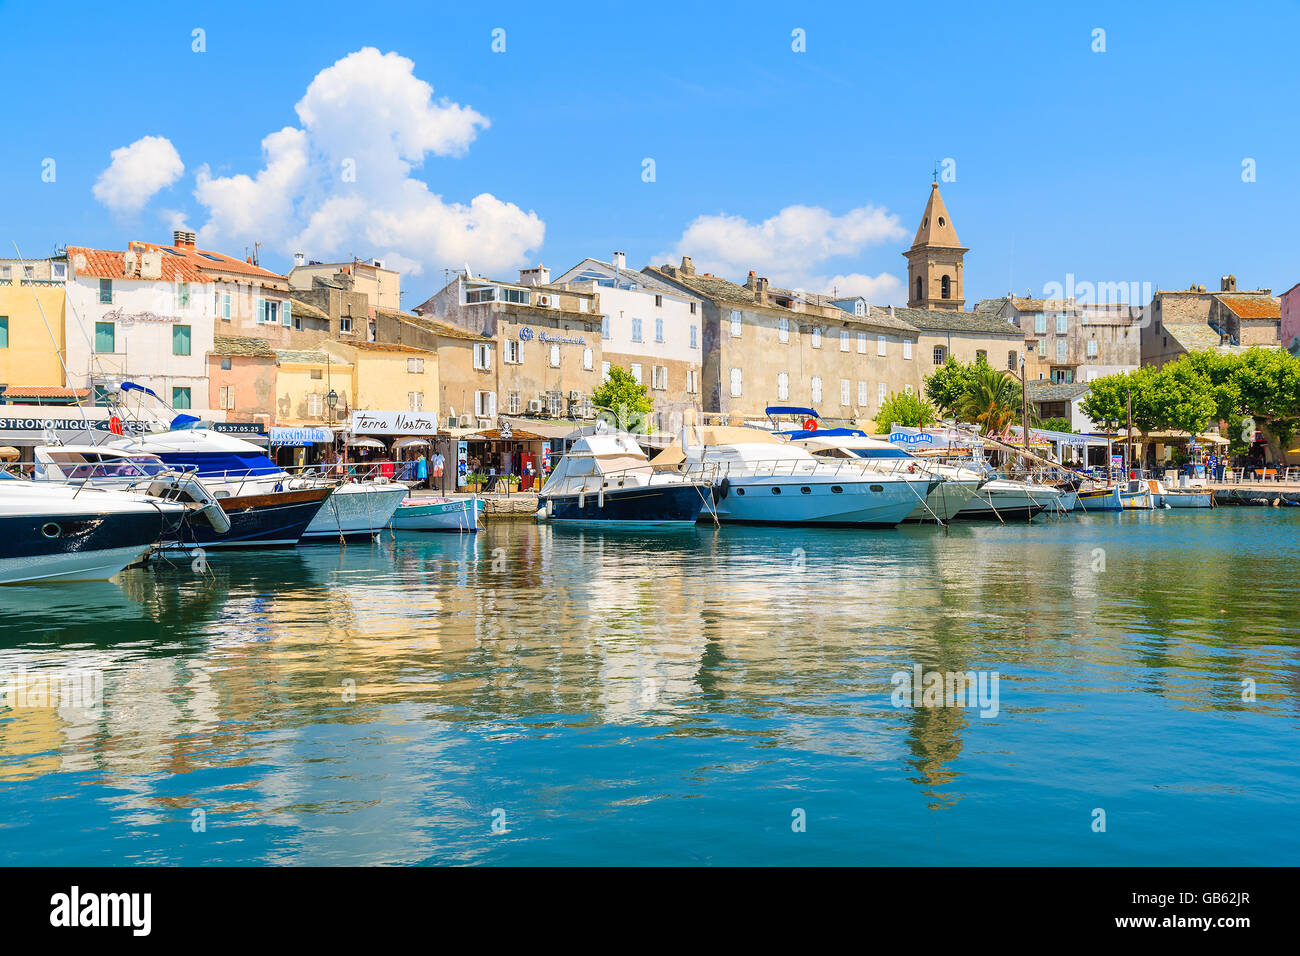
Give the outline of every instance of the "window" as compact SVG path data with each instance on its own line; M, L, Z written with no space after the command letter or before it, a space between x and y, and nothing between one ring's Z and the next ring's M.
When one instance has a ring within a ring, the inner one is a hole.
M941 296L943 299L947 299L951 298L950 278L946 274L941 277Z
M878 382L878 404L883 405L887 397L887 385L883 382Z
M698 327L693 324L690 328L690 338L689 336L690 348L693 350L698 348Z
M913 356L913 341L909 339L904 339L903 344L903 358L906 360L911 360Z
M867 333L863 332L857 332L857 352L860 354L867 354Z
M630 367L631 374L634 380L638 385L642 384L643 379L642 378L643 371L641 363L633 363Z
M51 267L52 269L52 278L56 280L65 280L67 273L67 266L66 262L53 262Z
M740 310L731 310L730 315L730 333L732 337L740 337L742 328L742 314Z
M424 358L420 357L410 357L407 361L407 373L422 374L424 371Z
M99 279L99 302L103 304L111 304L113 300L112 295L112 279Z
M811 330L811 344L813 348L821 348L822 331L820 327L813 327Z
M933 365L938 366L943 365L946 357L946 351L944 347L938 345L933 348Z
M690 302L689 304L690 314L694 315L697 311L697 302Z
M424 393L421 391L412 391L408 393L408 410L414 412L423 411L424 405Z
M507 414L520 414L520 394L518 390L512 390L507 392Z
M495 295L496 289L493 287L469 289L465 294L465 300L466 304L475 304L495 301Z
M503 287L499 289L499 301L517 304L529 305L530 295L526 290Z
M491 346L485 343L475 343L473 347L473 368L477 370L489 370L491 367L491 359L492 355Z
M287 299L280 304L280 317L281 325L289 328L292 324L292 311L291 304ZM372 330L373 332L373 323L371 323ZM371 340L374 341L372 333Z
M661 293L654 296L654 303L656 307L662 307L663 302Z
M863 300L859 300L855 302L854 311L855 315L860 316L865 316L865 304Z
M221 293L221 304L220 315L223 320L230 321L232 318L232 294L228 292Z
M7 316L0 316L0 348L9 348L9 321Z
M686 391L691 394L695 394L698 390L698 372L693 369L688 369L686 379L687 384Z
M105 354L115 352L115 324L111 322L96 322L95 327L95 352Z
M560 346L556 344L551 344L549 351L549 367L556 368L560 367L561 359Z
M319 393L313 393L308 396L308 417L319 418L324 415L324 399Z
M849 352L851 348L851 335L848 329L840 329L840 345L839 347L841 352Z
M1094 358L1098 356L1098 344L1096 340L1088 340L1086 344L1086 355L1090 358Z
M611 325L610 315L606 314L602 316L602 323L601 332L602 338L610 339Z
M655 341L658 343L664 343L664 324L662 318L655 318Z
M914 389L911 384L906 384L904 387L905 394L909 395L913 395Z
M602 382L608 380L610 371L611 363L607 361L602 361Z
M1068 331L1068 316L1064 313L1058 313L1056 321L1056 330L1058 334L1066 334Z
M174 409L191 409L191 389L188 387L173 387L171 404Z
M311 369L310 372L310 378L313 380L321 380L323 377L323 371L319 369Z
M475 417L492 418L496 416L496 393L488 391L477 391L475 394Z
M811 379L811 395L813 403L821 403L823 394L822 391L822 381L820 376L813 376Z
M915 297L916 300L924 300L923 287L923 281L922 277L918 276L915 283L916 288Z
M233 386L221 386L218 391L218 404L220 409L227 410L234 410L234 391Z
M639 318L633 318L631 321L632 330L631 331L631 341L635 343L640 343L643 341L642 330L642 320Z
M1017 369L1018 363L1018 356L1016 351L1012 350L1008 352L1008 369L1014 371Z
M886 356L887 352L887 337L884 335L877 335L877 356Z
M659 390L667 390L668 386L668 370L666 366L652 366L652 388Z
M522 364L522 344L518 341L507 341L504 343L503 356L503 362L510 364Z
M987 365L987 350L976 350L976 361L978 362L982 361Z
M178 309L183 309L188 307L190 303L190 294L189 283L185 282L179 282L176 288L176 297Z
M733 367L730 370L730 396L739 398L742 394L742 376L741 369Z
M1068 342L1063 339L1058 339L1055 344L1056 348L1056 359L1058 363L1064 363L1067 358Z
M1035 334L1043 335L1047 333L1046 316L1041 313L1036 313L1034 317L1035 323Z
M868 404L869 399L868 388L866 381L858 381L858 406L865 408Z
M780 372L777 377L777 396L778 400L785 401L789 399L789 377L787 372Z
M281 302L258 297L256 322L260 324L280 324L282 319L281 312ZM350 318L346 320L348 324L345 331L351 331L351 322ZM289 315L283 315L284 324L289 324ZM341 329L344 320L340 319Z
M788 318L784 316L780 316L777 321L778 341L781 343L788 343L789 339L789 322Z
M840 402L842 406L849 406L851 403L851 385L850 381L846 379L842 379L840 383Z
M173 354L179 356L189 356L191 353L191 326L187 325L175 325L172 329L172 342Z
M228 371L232 369L232 359L228 357L220 359L220 368L224 371Z
M340 333L351 333L353 330L353 321L351 316L341 316L339 320L339 327Z
M594 359L594 353L592 348L589 347L584 349L583 354L583 362L582 366L584 370L589 371L593 369Z

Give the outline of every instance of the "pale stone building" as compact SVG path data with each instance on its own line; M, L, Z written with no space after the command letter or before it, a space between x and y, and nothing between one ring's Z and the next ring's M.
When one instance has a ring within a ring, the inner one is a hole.
M562 288L551 284L547 268L522 269L518 283L461 274L414 310L417 316L440 320L478 335L471 354L475 385L472 407L457 409L464 423L487 428L501 414L593 419L596 413L591 398L602 379L603 350L599 293ZM440 414L449 415L448 408L439 408Z
M337 287L356 292L365 298L367 308L401 310L400 272L386 268L383 259L360 260L356 259L337 263L307 262L303 253L296 253L294 259L295 263L288 276L289 287L297 293L316 289L318 280L325 280Z
M1136 369L1141 361L1141 329L1143 310L1140 305L1118 304L1080 304L1074 299L1052 299L1006 296L1001 298L980 300L975 312L1012 322L1023 334L1027 378L1061 384L1090 381L1100 376Z
M1255 346L1282 348L1281 303L1271 295L1271 289L1238 290L1235 275L1221 277L1221 290L1208 293L1203 285L1186 289L1156 292L1148 308L1149 321L1143 329L1141 344L1141 364L1159 367L1192 351L1214 349L1232 352Z

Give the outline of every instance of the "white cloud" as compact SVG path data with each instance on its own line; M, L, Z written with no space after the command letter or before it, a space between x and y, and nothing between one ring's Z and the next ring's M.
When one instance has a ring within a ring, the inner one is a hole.
M472 108L434 97L433 87L415 76L412 60L366 47L345 57L318 73L295 108L302 128L287 127L263 139L264 166L257 174L214 177L206 166L199 170L195 197L208 211L208 220L199 233L204 244L261 241L287 255L300 250L317 259L355 254L379 256L417 275L436 266L458 266L467 259L487 273L522 264L544 238L545 226L537 214L483 192L467 203L448 201L411 173L429 156L460 157L490 121Z
M683 255L691 256L696 269L742 281L750 269L771 279L775 285L829 293L833 287L846 296L860 294L879 298L901 288L901 281L886 272L874 277L859 273L827 276L821 267L830 259L859 254L868 247L904 237L906 233L895 215L869 204L837 216L820 207L790 205L762 222L753 223L739 215L700 215L688 225L673 249L654 260L676 262Z
M184 171L184 164L170 140L161 136L145 136L127 146L111 151L111 164L100 174L92 189L94 197L116 214L133 214L139 212L156 193L176 182Z
M807 279L801 287L807 291L820 294L833 294L839 297L862 296L870 302L887 302L904 294L904 284L901 279L894 275L883 272L873 277L862 273L838 274L827 277L814 277Z

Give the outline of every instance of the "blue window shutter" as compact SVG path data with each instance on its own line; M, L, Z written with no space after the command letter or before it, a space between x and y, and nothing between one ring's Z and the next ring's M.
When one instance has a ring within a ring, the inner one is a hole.
M289 301L286 300L281 303L281 324L286 327L291 326L291 306Z
M263 297L258 297L257 302L257 315L256 319L257 323L262 324L266 323L267 306L266 301Z

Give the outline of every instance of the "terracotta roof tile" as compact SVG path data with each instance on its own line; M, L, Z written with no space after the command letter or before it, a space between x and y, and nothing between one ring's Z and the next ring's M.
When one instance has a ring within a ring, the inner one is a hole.
M89 397L91 393L89 389L77 389L62 387L32 386L9 385L1 390L6 398L56 398L79 399Z
M1281 318L1280 301L1273 298L1261 296L1242 297L1226 296L1220 296L1220 301L1239 318L1256 319Z
M68 260L77 275L99 278L146 281L195 282L213 282L212 278L205 274L186 257L161 256L161 275L159 280L143 280L137 275L127 275L125 269L125 251L102 250L69 246L67 250Z
M164 258L180 258L191 263L197 268L205 272L223 272L273 280L287 284L287 277L259 267L240 259L210 250L202 250L188 246L179 246L150 243L139 243L148 249L164 251Z

